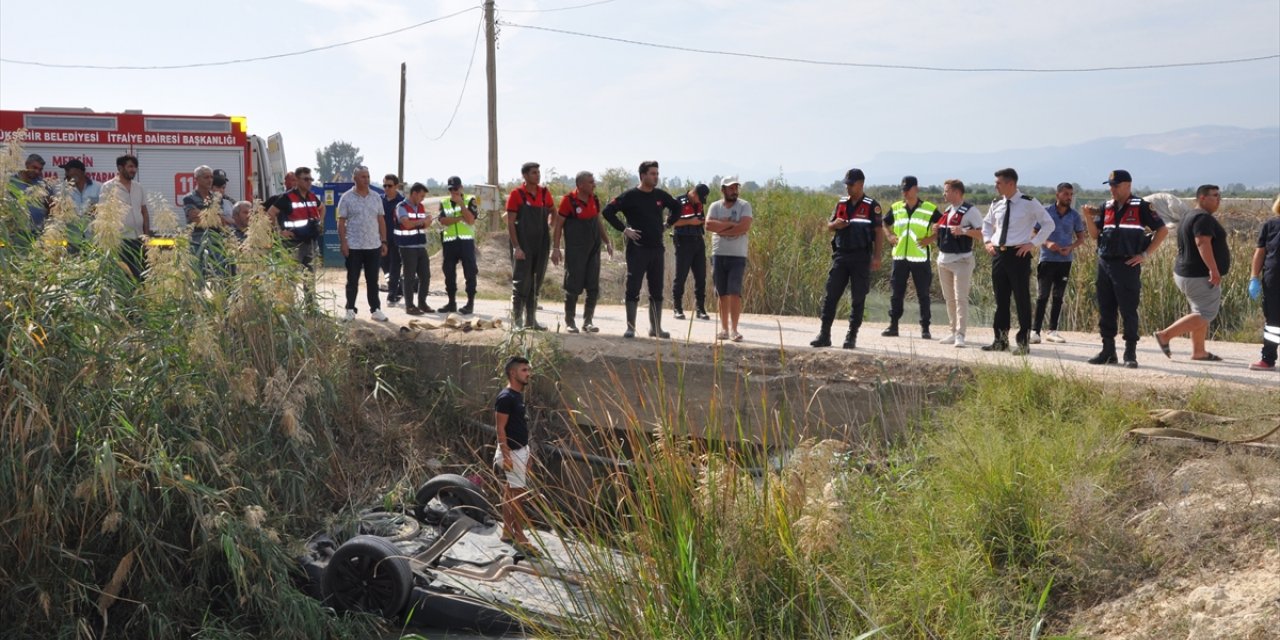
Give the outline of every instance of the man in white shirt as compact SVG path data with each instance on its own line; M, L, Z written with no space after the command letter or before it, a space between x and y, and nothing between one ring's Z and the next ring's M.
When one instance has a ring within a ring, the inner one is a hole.
M1018 175L1014 169L1006 168L995 172L995 185L1000 198L993 201L983 221L982 233L987 253L992 257L992 282L997 306L993 322L994 338L992 344L981 348L985 351L1009 351L1008 333L1011 323L1009 303L1012 295L1017 307L1019 326L1013 355L1027 355L1029 351L1029 336L1032 323L1032 313L1030 292L1031 257L1053 232L1056 225L1043 206L1034 198L1020 192L1017 185Z
M114 197L128 208L122 231L121 257L136 280L140 280L145 266L143 251L143 237L151 234L149 211L146 203L146 193L142 185L135 180L138 170L138 161L135 155L126 154L116 158L117 176L103 184L101 198Z

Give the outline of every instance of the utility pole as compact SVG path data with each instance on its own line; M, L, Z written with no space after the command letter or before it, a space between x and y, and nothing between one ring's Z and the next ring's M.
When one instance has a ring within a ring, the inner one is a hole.
M406 91L406 63L402 62L401 66L400 85L399 124L399 141L398 164L397 176L404 181L405 131L405 113Z
M484 0L484 11L486 27L486 45L487 55L486 70L488 94L487 99L488 123L488 182L492 185L498 185L498 157L496 99L496 36L494 0Z

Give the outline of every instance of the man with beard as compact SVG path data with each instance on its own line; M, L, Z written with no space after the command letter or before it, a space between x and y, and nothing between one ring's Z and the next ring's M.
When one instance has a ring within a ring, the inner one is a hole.
M658 161L643 161L639 167L640 184L611 200L602 213L605 219L626 237L626 252L627 270L625 292L627 327L623 338L634 338L641 283L646 279L649 296L650 337L670 338L661 326L662 290L664 277L665 251L663 236L664 209L677 215L681 209L679 202L667 192L657 188L659 180Z

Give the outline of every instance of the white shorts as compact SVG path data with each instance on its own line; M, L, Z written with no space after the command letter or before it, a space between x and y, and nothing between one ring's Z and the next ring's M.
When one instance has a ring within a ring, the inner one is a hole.
M530 457L530 447L526 446L518 449L511 450L512 466L511 470L505 470L506 483L509 488L520 489L527 487L529 461ZM494 463L500 470L503 466L502 448L498 447L495 452Z

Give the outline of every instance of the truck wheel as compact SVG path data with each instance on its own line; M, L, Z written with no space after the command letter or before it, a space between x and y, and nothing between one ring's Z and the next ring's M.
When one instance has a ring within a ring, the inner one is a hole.
M498 517L494 508L467 478L456 474L440 474L430 479L419 488L416 495L416 505L415 514L421 519L425 519L429 510L428 505L434 499L438 500L448 511L459 512L481 522L487 518L495 519Z
M372 613L387 617L396 616L402 611L411 593L412 576L409 564L401 551L387 540L373 536L360 535L350 539L337 550L329 561L323 580L327 603L340 611L352 610Z

